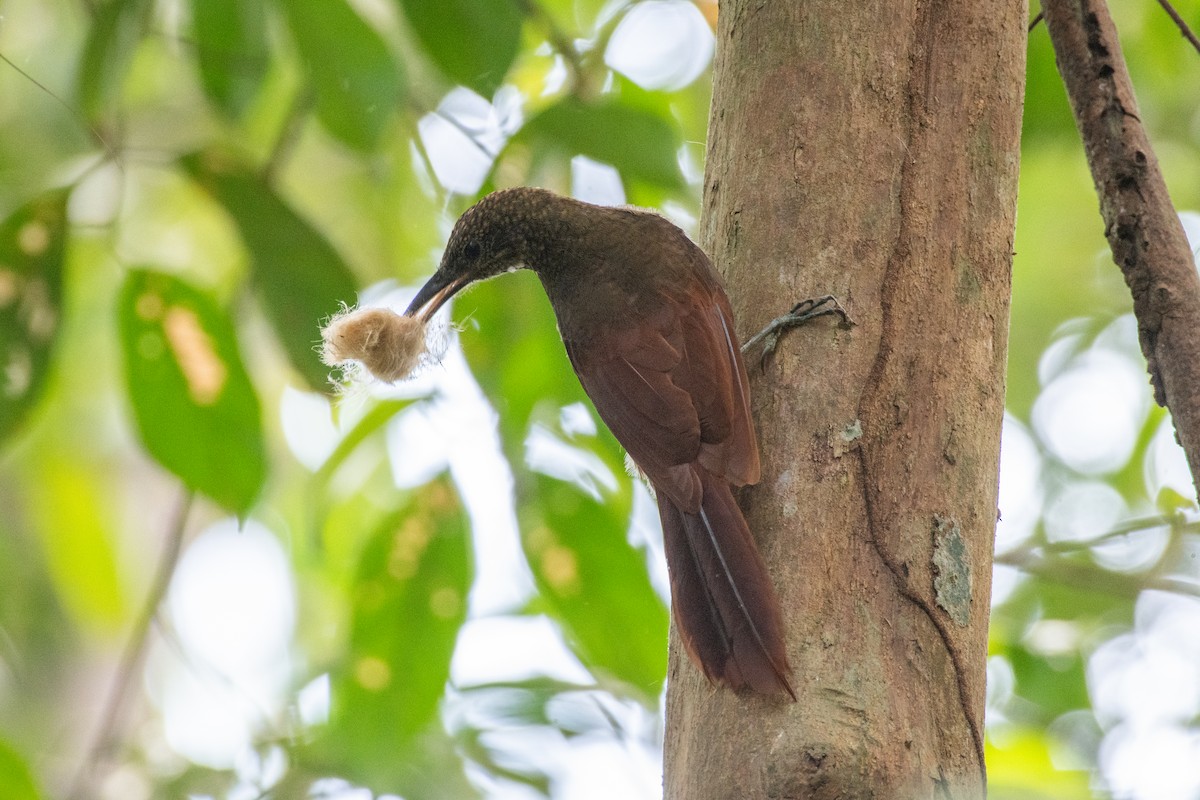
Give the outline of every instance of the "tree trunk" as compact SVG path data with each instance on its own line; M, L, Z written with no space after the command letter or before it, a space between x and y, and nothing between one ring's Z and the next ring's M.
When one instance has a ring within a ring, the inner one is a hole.
M966 4L805 2L771 3L724 0L721 5L701 242L725 275L743 339L806 296L837 294L857 324L846 330L827 316L788 334L764 369L748 354L755 416L763 454L763 479L740 497L781 596L798 700L795 704L710 689L672 639L665 761L667 798L982 797L985 663L1005 365L1027 13L1025 4L982 0Z

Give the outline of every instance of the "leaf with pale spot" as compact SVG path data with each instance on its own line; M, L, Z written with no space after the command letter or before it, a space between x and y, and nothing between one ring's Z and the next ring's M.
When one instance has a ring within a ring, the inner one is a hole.
M135 270L127 278L119 295L118 314L127 390L140 439L151 456L190 487L200 491L230 510L241 514L248 510L260 492L267 473L259 401L239 355L234 327L226 314L211 296L173 276L148 270Z
M533 475L540 504L527 503L521 510L522 543L540 590L541 599L565 625L569 644L590 668L604 670L640 691L648 702L656 701L666 675L668 612L648 580L644 553L627 541L631 507L629 486L596 500L576 485L540 474Z
M471 576L469 531L461 504L449 479L442 477L422 488L409 505L387 518L364 548L353 590L350 646L340 667L333 675L330 727L312 752L317 761L377 790L405 793L418 778L413 765L396 755L423 747L413 741L424 742L442 696L459 628L464 621Z
M13 433L34 406L44 388L61 321L63 272L67 224L65 191L54 191L29 202L0 223L0 441Z

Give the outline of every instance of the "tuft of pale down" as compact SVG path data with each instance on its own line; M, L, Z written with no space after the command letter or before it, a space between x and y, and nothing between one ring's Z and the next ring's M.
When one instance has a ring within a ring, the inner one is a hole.
M376 379L390 383L409 377L421 363L422 357L426 352L426 324L418 319L401 315L385 308L363 308L336 315L322 330L324 363L331 367L359 361Z

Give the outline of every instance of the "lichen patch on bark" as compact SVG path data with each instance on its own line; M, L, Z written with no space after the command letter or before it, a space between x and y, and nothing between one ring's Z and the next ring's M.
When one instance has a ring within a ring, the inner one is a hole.
M959 525L953 518L935 515L933 522L934 545L932 561L935 570L934 587L937 604L959 625L964 627L969 623L971 599L971 574L966 544Z

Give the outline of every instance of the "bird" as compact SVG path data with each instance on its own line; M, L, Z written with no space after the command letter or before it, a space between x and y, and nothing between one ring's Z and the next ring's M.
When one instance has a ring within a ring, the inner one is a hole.
M599 206L530 186L492 192L463 213L453 227L438 268L417 293L404 315L427 322L446 301L470 284L524 267L536 273L550 302L571 365L597 413L651 485L661 518L674 618L686 653L711 683L742 692L795 699L779 601L763 559L732 491L760 480L760 457L750 410L748 379L734 330L732 309L721 279L708 256L678 227L658 213L627 206Z

